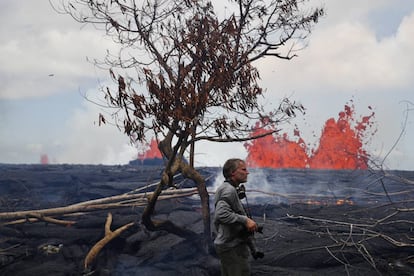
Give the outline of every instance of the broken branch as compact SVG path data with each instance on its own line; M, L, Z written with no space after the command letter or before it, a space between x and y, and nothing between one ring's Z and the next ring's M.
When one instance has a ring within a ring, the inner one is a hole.
M120 227L114 231L109 230L112 223L112 214L108 213L107 219L105 225L105 236L94 245L90 250L85 258L84 263L84 268L87 269L88 267L93 261L102 249L102 248L116 237L118 236L124 231L133 225L135 224L132 222Z

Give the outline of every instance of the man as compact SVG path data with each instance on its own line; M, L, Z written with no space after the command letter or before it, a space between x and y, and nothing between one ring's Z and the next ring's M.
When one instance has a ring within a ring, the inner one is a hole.
M223 174L225 178L225 182L217 189L215 196L215 206L214 223L217 231L217 235L214 241L216 250L221 262L221 272L222 276L239 276L250 275L250 266L248 261L249 253L249 246L252 254L256 259L257 253L253 241L253 233L258 230L258 224L248 216L245 211L238 195L237 189L241 183L245 183L249 173L243 160L239 159L228 159L223 166ZM263 257L263 253L259 253L259 257Z

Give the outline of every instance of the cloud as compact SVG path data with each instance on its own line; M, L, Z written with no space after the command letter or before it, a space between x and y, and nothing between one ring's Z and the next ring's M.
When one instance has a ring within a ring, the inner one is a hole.
M65 125L65 134L60 143L65 146L55 158L57 163L74 163L97 164L125 164L137 157L137 148L130 144L129 138L114 126L109 124L99 126L98 119L99 113L107 113L107 110L103 110L96 104L85 100L80 107L75 109L72 115ZM95 101L98 97L98 89L91 89L87 95L88 99Z
M0 39L0 50L2 54L0 58L0 99L18 99L32 97L40 97L72 90L76 90L80 86L91 86L91 80L95 81L99 78L105 77L109 74L102 70L95 70L94 66L86 61L86 57L101 58L105 55L107 49L112 49L116 46L102 33L97 31L90 26L81 29L81 25L66 15L57 14L45 1L38 3L28 1L24 3L12 4L6 7L9 11L4 19L11 23L7 29L3 30ZM22 19L18 20L6 19L11 14Z
M381 40L376 39L375 31L358 22L341 22L332 25L321 31L315 30L310 39L309 46L300 52L298 57L288 62L276 62L270 59L263 60L259 65L262 70L262 77L266 87L277 87L283 91L306 89L319 94L328 94L334 91L349 91L356 90L373 93L379 90L387 90L391 92L396 89L408 87L413 85L411 73L414 69L414 54L412 50L414 42L414 13L403 19L395 35ZM320 90L321 86L325 90Z
M214 142L202 141L195 144L195 166L222 166L227 159L232 158L239 158L244 159L247 157L247 153L242 143L222 143Z

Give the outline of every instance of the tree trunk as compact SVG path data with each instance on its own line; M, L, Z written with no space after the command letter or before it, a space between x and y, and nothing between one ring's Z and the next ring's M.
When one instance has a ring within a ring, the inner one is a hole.
M193 180L197 183L197 187L201 202L201 206L204 228L203 247L206 251L210 251L212 249L211 232L211 223L210 212L209 195L206 186L205 180L201 174L196 170L192 167L188 165L183 163L183 169L182 171L184 176Z
M156 230L156 228L151 218L151 217L154 212L156 203L160 194L161 194L162 190L166 183L168 183L168 177L164 171L162 175L162 178L157 186L155 191L154 192L149 198L148 202L144 209L142 216L142 222L147 229L150 230Z
M170 131L163 140L158 143L158 147L160 151L163 155L168 161L166 167L164 168L160 182L152 195L149 199L148 203L143 212L142 217L142 222L148 230L156 230L156 226L152 220L151 217L154 212L156 203L160 194L165 186L170 182L170 178L173 174L172 167L173 160L171 160L173 153L171 144L173 136L173 133Z
M177 154L178 149L179 147L186 148L182 141L177 143L176 147L172 148L172 139L173 135L171 131L159 144L159 148L164 157L166 157L168 161L162 175L162 178L159 184L149 200L148 204L145 208L142 217L143 224L150 230L159 230L163 229L181 236L191 236L196 237L196 233L189 233L188 230L182 229L171 222L167 221L163 222L156 222L151 219L151 217L155 209L156 202L164 187L168 185L172 185L173 176L178 172L182 172L183 176L192 180L196 183L201 202L202 218L203 219L204 231L201 245L205 252L207 252L212 249L211 235L210 216L209 197L204 178L198 171L184 161L181 152Z

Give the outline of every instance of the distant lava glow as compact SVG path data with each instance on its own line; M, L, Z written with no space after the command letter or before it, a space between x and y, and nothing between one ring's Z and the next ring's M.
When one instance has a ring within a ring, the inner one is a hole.
M246 161L250 167L283 168L300 168L323 169L367 169L368 165L369 155L364 148L364 140L369 135L375 134L366 132L371 129L373 122L374 112L367 116L362 117L360 121L355 121L354 106L345 105L344 110L340 112L337 120L330 118L326 122L319 140L319 145L315 150L308 149L304 141L300 136L300 131L296 128L293 135L297 137L295 141L290 140L286 133L279 135L266 137L251 141L245 144L248 154ZM266 130L258 128L253 131L252 135L259 135Z
M40 163L44 165L50 164L49 163L49 159L47 154L42 154L40 158Z

